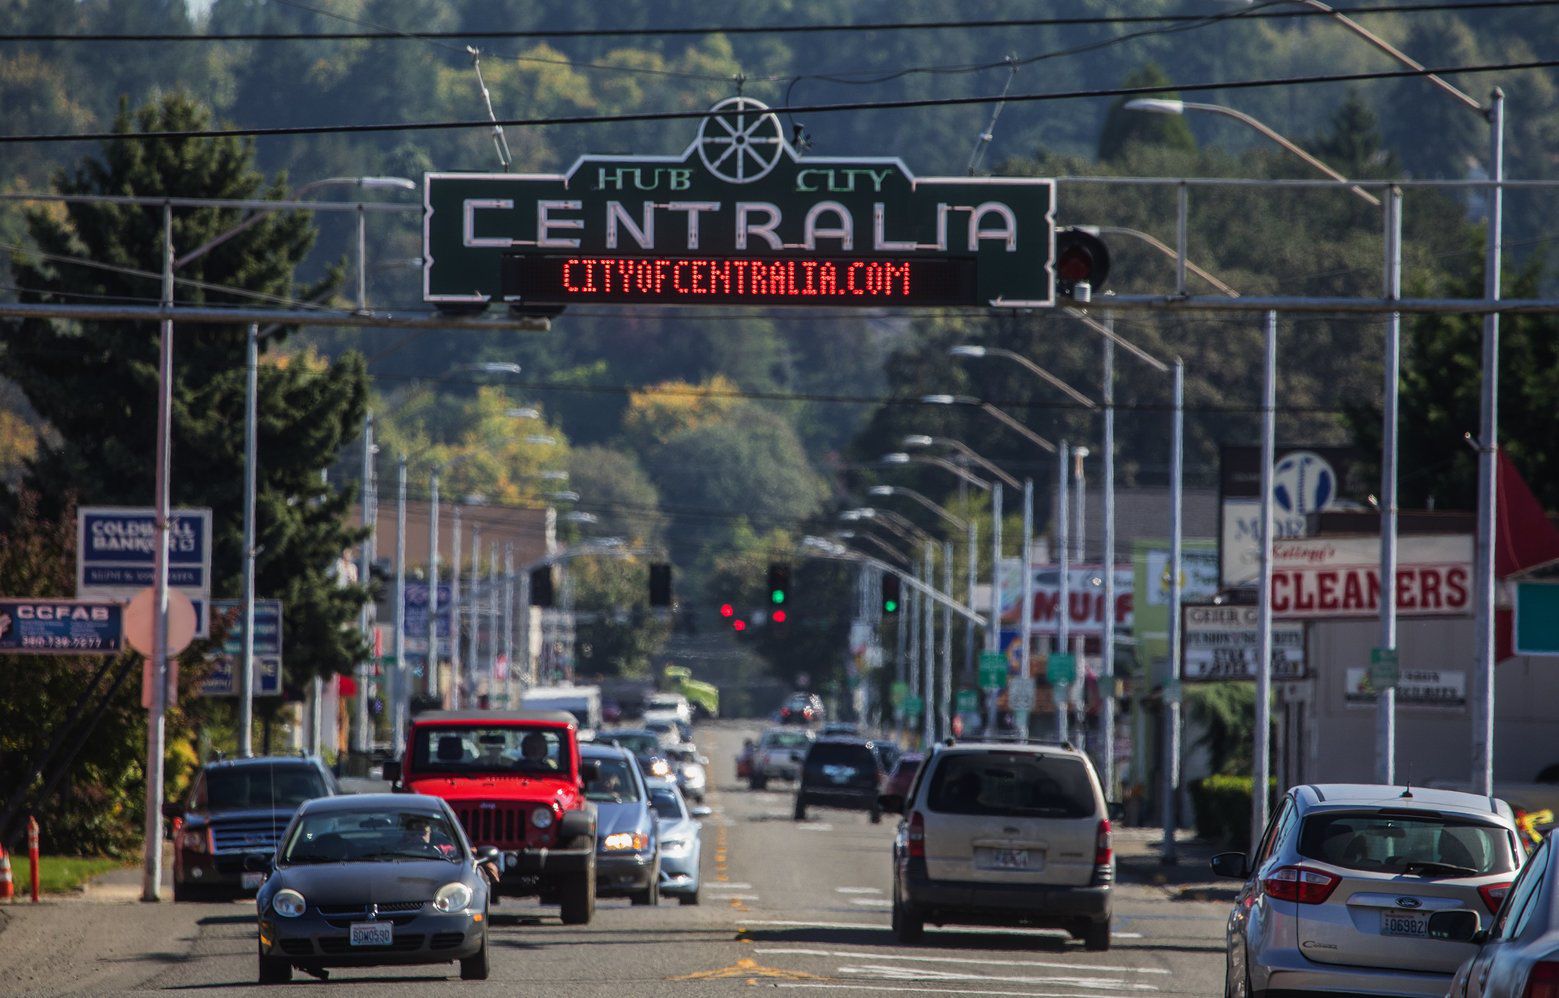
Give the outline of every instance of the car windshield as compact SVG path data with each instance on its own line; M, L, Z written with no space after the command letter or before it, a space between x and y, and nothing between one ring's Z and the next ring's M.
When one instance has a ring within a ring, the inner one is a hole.
M602 758L594 760L597 766L597 776L586 783L586 798L592 801L604 803L621 803L641 800L639 788L631 768L633 764L627 760L619 758Z
M640 733L611 733L600 739L622 747L637 755L658 755L661 750L659 739L654 734Z
M1400 811L1392 812L1336 812L1316 814L1305 819L1300 835L1299 852L1302 856L1353 870L1435 877L1477 876L1512 871L1516 866L1509 832L1496 825L1453 819L1436 813Z
M564 753L564 734L560 729L523 726L456 726L420 727L413 736L412 773L497 773L530 774L565 773L570 769Z
M207 770L200 805L211 811L250 809L294 809L306 800L327 795L327 789L321 774L311 766L258 764Z
M294 865L357 862L390 862L416 860L444 860L456 863L464 861L459 837L444 816L423 811L360 810L307 815L298 822L283 849L281 859L282 865Z
M807 732L795 731L778 731L766 733L763 739L765 746L785 748L798 748L805 747L810 741Z
M651 793L651 803L659 819L676 820L685 817L680 800L676 792L669 789L653 789Z
M1091 817L1095 812L1095 795L1087 770L1081 760L1030 753L972 753L953 753L944 757L932 776L928 804L932 811L953 814L1014 814L1076 818Z

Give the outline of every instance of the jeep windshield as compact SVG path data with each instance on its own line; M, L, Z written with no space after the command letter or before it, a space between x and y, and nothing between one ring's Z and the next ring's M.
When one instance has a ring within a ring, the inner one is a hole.
M213 812L235 810L294 810L306 800L327 795L328 791L320 774L311 766L294 764L286 765L252 764L207 770L196 806Z
M518 725L429 726L417 728L413 739L411 772L414 776L432 774L459 774L566 775L569 771L563 731L559 729Z

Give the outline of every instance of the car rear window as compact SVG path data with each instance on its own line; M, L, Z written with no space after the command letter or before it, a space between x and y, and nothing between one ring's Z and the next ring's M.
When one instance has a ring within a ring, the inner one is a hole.
M313 767L298 765L269 765L259 764L207 770L201 804L211 811L255 809L293 808L307 800L323 796L328 792L322 777Z
M805 758L804 769L810 773L822 772L826 769L849 769L857 773L875 773L877 768L876 758L871 749L865 745L835 744L820 742L812 745Z
M1326 813L1311 815L1302 824L1298 849L1301 856L1348 869L1371 872L1453 877L1505 873L1515 868L1509 831L1496 825L1462 820L1430 812L1384 812Z
M806 746L810 741L807 732L795 732L780 731L766 733L763 739L764 743L772 747L789 748L798 748Z
M927 806L934 812L965 815L1014 814L1068 818L1092 817L1096 810L1094 789L1085 765L1077 759L1028 753L957 753L945 755L932 775Z
M641 800L638 781L632 771L633 763L626 759L618 758L596 758L597 775L586 783L585 789L587 800L603 803L614 803L635 802Z
M674 791L667 789L651 789L651 801L658 818L676 820L684 817L681 803Z

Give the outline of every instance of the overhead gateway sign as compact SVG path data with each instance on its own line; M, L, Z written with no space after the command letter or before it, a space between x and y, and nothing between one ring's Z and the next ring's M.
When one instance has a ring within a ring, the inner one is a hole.
M562 175L435 173L425 175L424 299L432 303L552 306L582 303L1040 307L1054 302L1054 181L1040 178L915 178L898 158L802 157L787 139L778 117L759 101L737 96L714 105L685 152L675 156L584 156Z

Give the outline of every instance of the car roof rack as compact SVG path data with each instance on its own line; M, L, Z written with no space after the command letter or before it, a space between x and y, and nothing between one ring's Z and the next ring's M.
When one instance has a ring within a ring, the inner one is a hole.
M961 740L949 735L941 744L950 747L963 743L986 743L1028 745L1055 747L1074 751L1078 748L1070 740L1053 738L999 734L991 736L981 736Z

